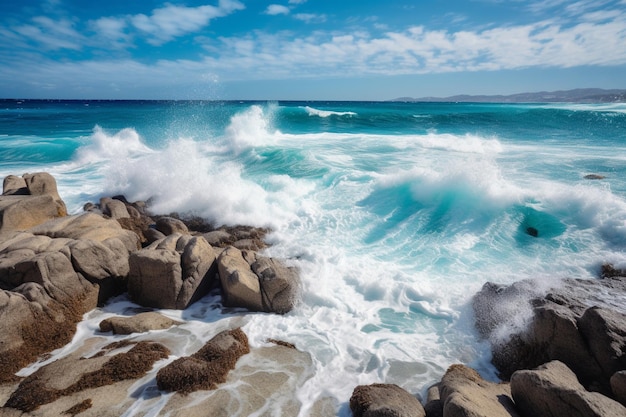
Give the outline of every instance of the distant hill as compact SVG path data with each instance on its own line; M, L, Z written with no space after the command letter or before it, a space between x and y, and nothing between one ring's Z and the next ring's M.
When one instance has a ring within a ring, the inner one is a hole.
M559 102L574 103L605 103L626 102L626 90L610 90L591 88L586 89L578 89L562 91L525 93L509 95L458 95L447 97L424 97L418 98L402 97L390 101L413 102L484 102L507 103L555 103Z

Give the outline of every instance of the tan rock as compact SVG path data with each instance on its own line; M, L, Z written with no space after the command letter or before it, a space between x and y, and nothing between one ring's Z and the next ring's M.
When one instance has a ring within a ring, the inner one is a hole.
M617 372L611 377L610 382L612 392L616 400L620 402L622 405L626 406L626 369L621 371Z
M222 287L222 298L224 306L243 307L255 311L264 311L263 301L261 296L259 279L252 271L248 262L244 259L241 251L233 247L227 247L220 255L218 259L218 265L219 275Z
M443 405L443 416L448 417L519 417L511 397L511 391L509 385L504 383L499 384L486 381L474 370L466 366L457 364L450 367L443 377L439 389L440 394Z
M591 417L626 416L626 408L619 403L599 393L586 391L579 382L575 374L564 364L558 361L552 361L533 370L523 370L515 372L511 378L511 389L513 398L517 407L524 416L545 417L558 417L562 416L575 417Z
M179 253L173 250L161 249L144 249L133 253L129 257L130 271L128 281L128 293L132 300L141 305L149 307L175 309L178 296L182 287L182 271Z
M175 325L182 324L179 322L168 318L156 312L144 312L128 317L113 317L103 320L99 325L101 332L112 332L115 334L127 335L133 333L141 333L150 331L167 329Z
M360 385L355 388L350 399L350 407L354 417L424 417L426 414L424 409L420 402L413 396L399 386L392 384L373 384L371 385Z

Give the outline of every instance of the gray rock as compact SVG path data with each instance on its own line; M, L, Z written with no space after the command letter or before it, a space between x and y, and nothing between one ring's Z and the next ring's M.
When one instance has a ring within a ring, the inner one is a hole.
M233 247L227 247L220 255L218 259L218 264L219 276L222 288L222 301L225 306L234 307L243 307L255 311L264 311L264 308L261 295L261 287L258 278L252 271L248 262L244 259L241 251Z
M101 332L112 332L115 334L126 335L134 333L142 333L154 330L162 330L167 329L175 325L181 324L180 322L170 319L156 312L146 312L127 317L111 317L100 322L99 327Z
M175 251L163 249L144 249L133 253L129 256L129 265L128 292L131 299L138 304L149 307L175 309L178 296L182 286L182 271L180 263L180 254Z
M0 234L12 231L26 230L59 216L58 207L52 196L43 195L39 196L7 195L9 196L0 196Z
M3 191L2 195L28 195L29 193L26 182L23 178L13 175L9 175L3 179Z
M551 287L533 280L522 281L507 287L488 283L474 298L473 303L477 327L483 336L491 341L494 362L503 379L508 379L516 370L533 368L552 360L562 361L575 372L582 384L590 389L609 393L609 379L615 370L623 366L623 355L616 352L622 347L615 348L610 345L624 346L625 322L626 307L621 300L626 296L626 277L615 276L597 280L566 279L556 283ZM499 330L511 328L508 337L498 337ZM528 319L520 327L517 322L528 312ZM588 311L590 305L597 305L600 309Z
M373 384L371 385L360 385L355 388L350 399L350 407L354 417L422 417L426 416L426 412L420 402L412 395L400 387L394 384Z
M443 416L448 417L519 417L511 397L511 389L507 383L498 384L486 381L474 370L463 365L452 365L447 371L443 377L439 387L439 391L443 405Z
M207 294L215 286L217 269L215 252L202 236L172 234L163 239L154 242L149 246L130 255L129 261L130 267L128 290L132 299L139 304L150 307L161 308L184 309Z
M626 315L610 309L597 307L593 307L586 310L578 322L581 333L587 342L593 355L603 372L605 380L609 378L616 372L626 369Z
M106 197L100 198L100 207L103 214L108 216L114 219L129 218L130 215L126 206L122 201Z
M156 223L156 229L162 233L167 236L173 234L189 234L189 231L185 223L178 219L170 217L160 217Z
M611 387L614 398L618 401L623 405L626 406L626 369L621 371L617 372L611 377L610 382Z
M566 365L558 361L552 361L533 370L523 370L515 372L511 378L511 387L512 395L516 405L522 414L526 416L545 417L558 417L562 416L575 417L593 417L626 416L626 408L617 402L599 393L586 391L574 374Z

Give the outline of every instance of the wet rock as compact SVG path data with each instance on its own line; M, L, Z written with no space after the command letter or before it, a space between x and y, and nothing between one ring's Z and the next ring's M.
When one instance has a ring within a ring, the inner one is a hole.
M448 417L462 417L466 416L481 417L518 417L511 395L511 390L508 384L503 383L499 384L486 381L474 370L464 365L452 365L443 377L439 389L440 394L443 405L443 416Z
M584 178L590 180L598 180L605 179L606 177L602 175L596 174L587 174L589 175L585 175Z
M521 369L531 369L553 360L559 360L572 369L586 388L606 393L610 393L609 380L616 369L624 369L624 355L618 351L623 348L626 331L626 308L621 301L626 297L626 277L614 277L598 280L585 280L565 279L548 287L534 280L521 281L510 286L500 286L488 283L474 298L473 303L477 327L483 336L489 339L492 345L493 361L503 379L509 379L512 373ZM527 314L529 318L520 325L515 324ZM511 327L510 332L499 334L499 330ZM589 309L594 304L597 308Z
M541 417L570 416L601 417L626 415L626 408L617 402L599 393L586 391L574 374L566 365L558 361L552 361L533 370L523 370L515 372L511 378L511 391L516 405L523 415Z
M145 312L128 317L113 317L103 320L99 325L100 331L105 332L113 332L113 334L127 335L134 333L141 333L156 330L162 330L167 329L173 326L181 324L180 322L170 319L156 312Z
M130 269L128 285L129 294L134 301L144 306L159 308L184 309L205 295L214 287L217 268L215 263L216 255L212 248L203 237L174 234L154 243L148 247L131 254L129 259Z
M192 356L180 358L159 370L156 378L159 389L166 391L175 391L185 393L201 390L211 390L217 388L217 384L225 382L227 373L234 368L237 361L241 356L250 352L247 336L240 328L232 330L223 331L210 340L207 344Z
M54 402L61 397L67 396L90 389L108 386L117 382L128 380L134 380L146 374L156 361L167 358L170 351L161 344L141 341L137 343L129 351L107 356L103 350L102 355L97 355L88 359L76 354L71 355L44 366L22 381L4 406L27 412L36 410L43 405Z
M417 399L399 386L392 384L374 384L370 385L360 385L355 388L350 399L350 408L355 417L424 417L426 414L422 405Z
M299 290L299 278L296 270L285 266L277 260L261 256L252 251L241 251L234 247L227 247L218 258L219 275L222 286L222 297L224 305L232 307L242 307L254 311L273 312L281 314L291 311L296 301Z

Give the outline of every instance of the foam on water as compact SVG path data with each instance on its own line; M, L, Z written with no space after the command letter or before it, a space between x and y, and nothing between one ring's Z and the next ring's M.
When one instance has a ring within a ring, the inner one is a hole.
M320 117L325 118L332 116L356 116L357 113L350 111L345 111L345 112L325 110L318 109L306 106L304 108L309 116L316 116Z
M455 361L476 366L484 375L494 377L486 345L475 336L468 301L486 281L508 283L533 276L548 286L564 276L594 278L601 261L626 265L626 203L620 178L585 183L576 161L592 157L606 161L617 158L614 147L608 149L589 141L582 143L561 141L538 143L532 138L519 140L494 133L481 134L468 128L459 134L432 127L417 134L413 125L396 134L359 129L352 131L325 129L332 115L350 120L362 117L362 107L352 114L343 107L305 122L323 124L291 129L280 117L286 110L275 104L238 108L224 129L201 129L193 136L160 138L161 147L152 144L135 129L111 130L96 127L90 136L80 138L82 145L70 162L41 166L57 177L60 192L70 207L77 207L102 195L125 194L129 200L151 200L153 212L192 212L219 224L247 224L273 227L267 255L282 258L302 271L302 299L293 311L285 315L250 314L236 310L221 313L219 296L213 293L183 312L163 311L169 317L187 320L174 334L155 332L138 337L169 340L175 358L192 353L221 329L241 324L255 347L265 346L268 337L288 341L312 356L311 373L296 394L306 415L317 400L328 396L337 402L340 415L350 415L346 404L355 385L376 382L395 383L420 394ZM99 320L117 314L128 314L133 305L122 297L86 316L72 344L56 352L51 359L65 355L96 333ZM127 416L139 415L165 406L166 395L157 406L148 394L156 389L149 376L134 389L145 390Z

